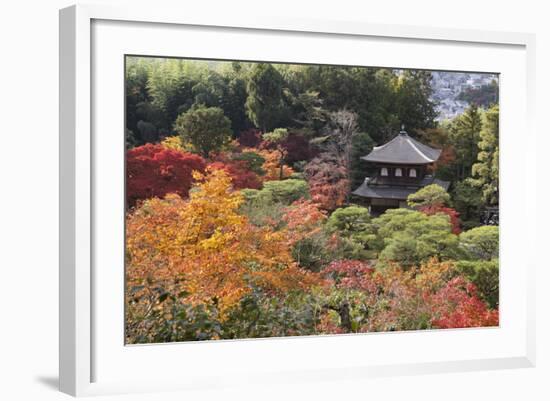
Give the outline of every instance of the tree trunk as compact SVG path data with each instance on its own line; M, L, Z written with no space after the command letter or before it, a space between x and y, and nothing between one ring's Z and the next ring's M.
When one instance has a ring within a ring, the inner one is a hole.
M283 168L284 154L281 150L280 152L279 169L279 180L282 180L283 178L283 173L284 169Z
M340 323L341 327L345 329L347 332L351 332L352 330L351 318L350 313L349 303L345 301L340 307L338 311L338 312L340 316Z
M337 306L327 304L322 307L328 309L329 309L337 312L340 318L340 327L348 333L352 331L352 326L349 303L346 300L345 302Z

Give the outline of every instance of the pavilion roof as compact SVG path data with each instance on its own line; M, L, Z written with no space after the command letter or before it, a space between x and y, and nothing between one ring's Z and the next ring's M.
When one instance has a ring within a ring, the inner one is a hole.
M449 190L450 182L437 179L431 175L427 175L418 185L372 185L367 178L352 194L368 198L389 199L406 200L409 195L416 192L421 188L431 184L437 184L445 190Z
M361 159L370 162L397 164L406 164L417 165L430 164L438 160L442 150L430 147L410 137L403 129L399 134L390 141L383 145L376 147L366 156L361 157Z

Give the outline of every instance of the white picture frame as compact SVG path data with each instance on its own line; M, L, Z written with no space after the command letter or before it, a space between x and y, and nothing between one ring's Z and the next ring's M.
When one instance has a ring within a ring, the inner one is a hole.
M113 273L98 272L107 256L117 260L122 251L119 215L108 214L112 204L123 200L116 196L108 198L109 189L120 190L123 132L115 145L107 147L99 132L109 120L117 133L123 121L123 97L111 96L122 93L120 54L137 54L198 57L211 54L203 48L177 50L176 44L160 40L171 35L193 35L214 48L213 37L232 38L211 57L279 61L331 62L315 51L316 46L324 45L333 50L332 58L337 57L338 49L345 55L347 45L374 49L387 48L377 66L488 71L502 73L501 161L502 245L517 240L523 255L536 255L531 248L536 243L527 235L516 239L514 232L534 233L536 206L527 207L527 197L534 195L536 172L535 150L520 143L534 144L534 36L529 34L445 29L391 25L376 25L360 22L264 18L228 21L184 14L184 10L79 5L60 10L60 390L74 396L141 391L160 391L174 389L193 389L245 384L247 380L269 383L363 377L535 366L534 256L520 260L517 251L501 246L502 318L500 328L419 332L270 339L124 347L123 339L118 337L122 298L109 314L107 310L111 301L117 302L123 283L123 270ZM182 352L195 363L193 369L162 377L144 373L145 380L130 368L140 360L147 367L169 359ZM274 44L270 50L245 48L237 42L252 43L255 34ZM361 358L369 343L378 349L402 350L399 356L392 357L372 352ZM405 49L416 49L427 56L435 47L443 59L436 64L427 57L421 59ZM110 216L115 217L114 234L98 237ZM218 360L220 367L214 372L206 373L206 362ZM295 51L300 42L310 53L306 61ZM113 244L111 257L100 244L104 237ZM309 362L284 360L284 354L310 358ZM269 355L271 367L263 366L254 356ZM361 349L356 356L340 357L341 350ZM340 62L366 65L359 55ZM294 42L279 53L275 44L286 40ZM315 359L320 348L326 350L325 361ZM506 268L508 262L521 261L516 270ZM392 55L389 46L398 46L403 52ZM451 56L463 52L460 66ZM416 343L422 352L406 352ZM452 350L441 352L445 344L452 344ZM512 132L522 132L521 142ZM511 191L511 182L516 182L516 192ZM111 64L114 76L105 68ZM471 344L469 351L460 344ZM223 363L228 359L233 359L232 365Z

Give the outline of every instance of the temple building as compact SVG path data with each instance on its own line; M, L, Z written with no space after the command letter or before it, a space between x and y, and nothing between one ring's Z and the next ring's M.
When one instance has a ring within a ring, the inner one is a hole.
M403 128L395 138L385 144L374 148L368 155L360 158L369 163L369 170L373 171L372 175L365 178L364 182L356 189L352 193L368 206L370 211L374 215L378 215L391 208L407 207L407 197L411 194L428 185L433 184L439 185L447 191L451 183L437 179L433 175L434 166L441 154L441 150L430 147L410 137Z

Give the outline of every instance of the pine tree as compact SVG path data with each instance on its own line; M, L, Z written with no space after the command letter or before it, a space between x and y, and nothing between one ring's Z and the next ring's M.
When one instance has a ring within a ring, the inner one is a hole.
M485 113L483 123L483 127L480 134L478 159L478 163L473 165L472 171L477 183L482 189L483 199L486 204L491 205L498 204L499 161L499 145L498 141L499 127L499 106L494 106Z
M456 118L450 128L450 135L456 150L457 162L456 166L457 170L456 174L459 179L463 179L471 175L473 164L476 162L479 150L478 145L480 138L480 132L482 128L482 123L481 114L476 105L470 105L463 114Z
M247 89L248 95L245 106L248 118L259 128L264 132L270 131L276 128L283 119L287 108L283 98L283 90L284 80L282 76L272 64L261 63L255 65L252 70L247 85Z

